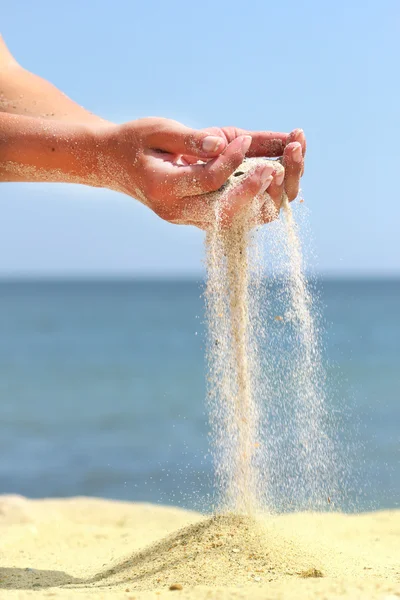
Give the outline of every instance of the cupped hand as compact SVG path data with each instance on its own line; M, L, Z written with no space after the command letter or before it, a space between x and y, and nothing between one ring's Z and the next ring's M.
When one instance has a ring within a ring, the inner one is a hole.
M99 134L99 146L103 149L100 168L103 186L126 193L142 201L163 219L174 223L191 224L206 229L215 217L207 194L220 188L242 162L245 156L283 157L285 172L284 179L269 166L258 166L233 192L224 204L226 213L222 218L229 223L239 211L258 194L267 190L276 205L280 206L283 190L287 193L289 200L294 199L298 192L305 150L305 139L302 130L296 130L290 134L269 132L251 132L234 128L210 128L202 130L191 129L175 121L161 118L146 118L135 121L102 129ZM265 215L265 222L271 218Z

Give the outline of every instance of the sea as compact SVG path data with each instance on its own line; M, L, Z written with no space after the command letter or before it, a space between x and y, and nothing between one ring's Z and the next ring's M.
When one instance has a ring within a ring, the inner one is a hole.
M81 281L0 281L0 494L20 494L31 498L87 496L174 505L206 511L213 507L214 489L213 468L206 405L206 380L203 282L189 280L127 280ZM343 446L337 460L345 462L346 480L339 511L365 511L400 507L400 280L368 279L328 279L315 282L322 309L324 361L328 377L327 401L330 410L340 415L339 441Z

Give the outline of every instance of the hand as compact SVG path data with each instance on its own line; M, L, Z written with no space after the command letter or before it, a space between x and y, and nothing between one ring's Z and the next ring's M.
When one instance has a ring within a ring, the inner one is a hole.
M255 195L267 189L274 201L279 206L284 187L290 200L297 195L305 148L305 139L301 130L296 130L290 134L267 132L249 132L232 128L218 129L193 130L177 122L159 118L146 118L120 125L101 128L99 134L99 144L104 150L101 172L103 186L121 191L139 199L165 220L175 223L192 224L206 229L214 218L206 193L219 189L241 163L245 156L283 156L286 173L285 181L274 180L274 170L268 166L260 166L237 188L227 204L225 219L228 223ZM296 160L300 153L300 161Z
M278 175L275 170L272 174L272 181L266 186L254 193L255 179L250 181L247 179L244 185L246 189L236 188L232 192L236 196L229 198L227 210L231 207L230 214L228 220L237 212L237 208L250 201L255 195L268 189L268 194L271 198L276 208L276 212L272 211L269 203L265 203L258 222L268 223L278 216L282 201L283 192L285 192L290 202L297 197L300 187L300 180L304 172L304 159L306 151L306 139L302 129L295 129L290 134L259 131L252 132L232 127L225 128L210 128L206 131L223 137L228 144L240 136L251 135L252 141L246 156L251 157L282 157L282 163L284 167L284 174ZM185 156L184 158L190 163L196 161L195 157Z

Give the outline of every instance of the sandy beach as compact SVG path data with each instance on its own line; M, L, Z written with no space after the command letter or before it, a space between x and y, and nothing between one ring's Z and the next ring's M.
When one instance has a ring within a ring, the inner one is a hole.
M337 514L294 514L251 519L229 515L212 517L171 507L83 498L52 500L30 500L17 496L2 496L0 500L0 598L102 598L139 600L176 597L198 600L205 599L252 598L256 599L301 598L368 598L392 600L400 597L400 511L387 511L355 515Z

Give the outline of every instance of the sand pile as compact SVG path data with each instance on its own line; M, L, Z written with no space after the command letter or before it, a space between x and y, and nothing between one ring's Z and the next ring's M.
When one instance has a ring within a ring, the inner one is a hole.
M393 595L400 592L400 511L392 511L359 515L327 514L295 514L266 517L260 522L242 517L228 515L206 519L198 514L176 508L84 498L60 500L29 500L13 497L0 500L0 598L24 600L28 599L67 598L106 600L157 600L171 597L172 593L187 600L275 600L282 597L286 600L347 598L353 600L399 600ZM170 591L170 585L182 586L182 591Z
M283 575L292 575L315 576L321 575L321 565L302 548L298 548L292 540L288 540L274 529L273 521L269 524L253 517L229 514L212 517L183 529L139 553L135 553L97 576L95 580L107 579L107 583L128 582L132 589L147 590L158 588L167 588L177 583L184 587L202 585L215 586L244 584L275 580Z

